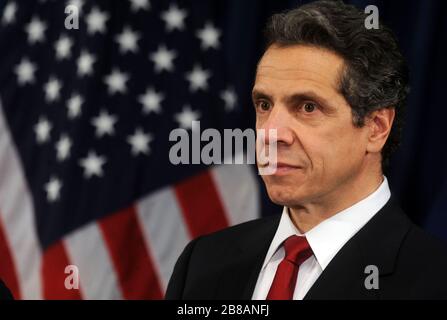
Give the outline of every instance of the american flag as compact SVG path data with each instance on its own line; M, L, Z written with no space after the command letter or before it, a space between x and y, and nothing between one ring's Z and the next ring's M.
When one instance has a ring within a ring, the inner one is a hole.
M192 120L199 120L202 128L234 128L240 125L243 112L237 92L226 68L224 20L220 8L214 1L118 0L113 1L51 0L43 1L9 1L0 3L0 276L18 299L162 299L175 262L184 247L192 238L234 224L256 218L259 213L257 183L253 167L246 165L227 165L207 167L200 165L172 165L169 161L169 132L177 127L191 130ZM67 289L65 284L69 264L79 269L79 289ZM78 9L79 28L66 28L66 20L73 11L64 12L68 4Z

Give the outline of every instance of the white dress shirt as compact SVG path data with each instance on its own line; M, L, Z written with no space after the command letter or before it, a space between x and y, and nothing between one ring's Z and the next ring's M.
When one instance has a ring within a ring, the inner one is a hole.
M312 286L330 262L342 247L387 203L391 195L386 176L377 190L362 200L350 207L338 213L323 221L313 228L304 234L300 233L293 223L289 215L288 207L284 207L279 225L268 251L258 278L252 298L254 300L265 300L274 278L278 265L283 259L285 253L282 244L289 236L294 235L306 236L308 242L313 252L312 256L302 263L299 269L296 285L293 297L294 300L302 300Z

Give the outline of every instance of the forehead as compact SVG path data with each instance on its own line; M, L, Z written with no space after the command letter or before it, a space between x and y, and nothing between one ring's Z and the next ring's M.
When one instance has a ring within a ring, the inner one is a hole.
M314 47L300 45L296 46L283 47L271 46L264 54L258 65L255 86L265 89L281 88L282 89L290 89L290 87L307 87L307 89L333 90L337 91L339 76L344 64L343 59L337 55L327 50Z

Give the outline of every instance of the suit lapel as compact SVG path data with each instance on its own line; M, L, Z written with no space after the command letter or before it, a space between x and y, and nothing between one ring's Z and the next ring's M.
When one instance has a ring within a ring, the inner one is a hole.
M410 221L401 210L392 197L388 202L357 234L352 237L338 253L329 264L306 295L304 299L376 299L380 298L380 291L372 289L368 291L365 287L365 280L368 275L365 271L366 266L371 265L377 266L379 271L380 277L387 275L392 274L394 270L394 265L402 242L411 225Z
M367 290L364 285L366 277L365 270L366 266L371 265L377 266L381 277L392 274L394 270L394 265L402 242L412 223L401 210L392 197L388 202L366 225L346 243L329 264L303 299L309 300L314 299L380 299L380 290ZM280 215L263 220L262 224L252 231L242 240L237 248L228 252L225 260L227 264L220 276L216 292L215 299L251 299L257 279L267 252L278 226L280 219Z
M263 224L248 234L235 250L229 252L226 260L229 264L222 273L220 279L218 288L216 291L216 299L240 299L247 300L251 299L257 280L260 271L271 242L277 229L280 219L280 215L266 218Z

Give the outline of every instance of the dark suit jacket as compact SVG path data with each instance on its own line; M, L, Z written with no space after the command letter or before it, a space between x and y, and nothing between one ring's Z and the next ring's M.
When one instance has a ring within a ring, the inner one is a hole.
M13 298L12 294L11 293L4 283L0 280L0 300L12 300Z
M444 244L433 238L411 222L398 206L392 197L389 202L358 232L342 247L308 292L304 299L447 299L447 254ZM251 299L257 279L268 249L281 219L279 215L241 224L210 235L198 238L188 244L176 264L166 292L166 299ZM379 271L379 289L366 289L365 284L366 275L365 267L369 265L376 265Z

